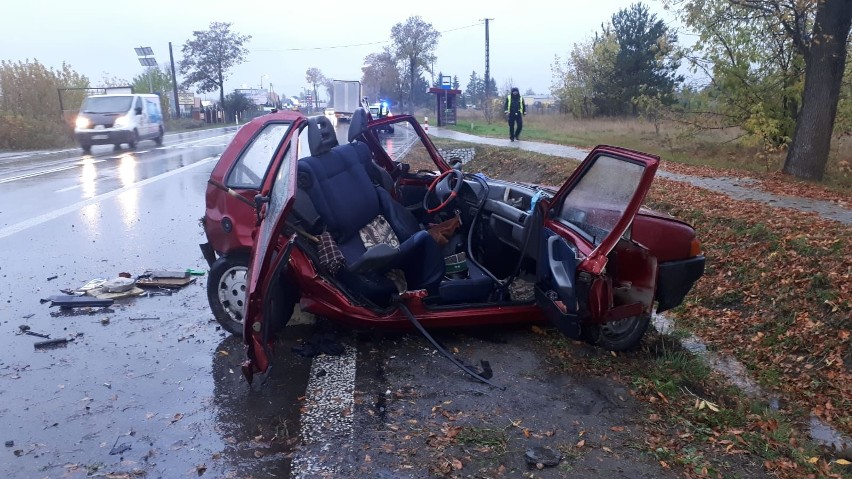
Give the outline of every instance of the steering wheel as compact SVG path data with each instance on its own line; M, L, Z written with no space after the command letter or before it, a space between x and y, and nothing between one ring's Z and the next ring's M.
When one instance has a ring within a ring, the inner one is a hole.
M423 199L423 208L430 215L438 212L446 208L449 204L459 193L463 184L463 174L460 170L450 169L441 174L431 183L426 192ZM440 203L437 207L429 209L428 200L431 194L435 195ZM451 187L453 178L455 181L455 185Z

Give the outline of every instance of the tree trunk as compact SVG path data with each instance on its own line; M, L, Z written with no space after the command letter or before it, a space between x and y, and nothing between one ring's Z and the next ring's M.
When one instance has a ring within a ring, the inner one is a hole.
M828 158L846 58L846 42L852 22L852 0L826 0L818 4L814 27L813 41L805 55L805 83L802 98L802 108L798 116L793 140L783 168L784 173L805 179L818 181L822 180Z
M221 63L219 63L219 67L217 72L218 76L218 80L220 92L220 106L224 107L225 101L224 87L224 83L223 72Z
M409 106L409 113L414 116L414 92L416 72L416 62L412 59L410 62L410 71Z

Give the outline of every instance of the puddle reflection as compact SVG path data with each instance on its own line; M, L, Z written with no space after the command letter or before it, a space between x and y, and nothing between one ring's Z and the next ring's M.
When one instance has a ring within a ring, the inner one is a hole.
M96 182L97 178L97 170L95 166L94 158L90 157L82 160L81 179L81 185L84 198L91 198L95 196L97 192Z

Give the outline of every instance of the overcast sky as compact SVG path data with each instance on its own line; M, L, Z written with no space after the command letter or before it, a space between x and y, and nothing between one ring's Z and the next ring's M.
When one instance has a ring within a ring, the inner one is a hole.
M160 64L168 62L168 43L173 42L176 63L181 57L180 46L197 30L205 30L212 21L232 22L235 32L252 35L247 61L231 70L225 89L273 84L275 91L292 96L306 86L305 69L317 66L330 79L359 80L364 57L388 44L392 26L418 14L442 33L436 51L435 71L457 76L464 89L472 71L484 75L485 29L481 19L492 18L490 29L491 73L500 89L510 81L522 91L549 92L554 55L564 56L574 44L589 37L615 12L630 5L628 0L565 1L537 0L506 2L393 0L380 2L326 0L321 2L185 0L150 0L138 2L70 2L66 0L5 1L0 16L0 59L16 61L35 58L50 67L59 67L64 60L98 86L104 76L129 79L141 72L133 47L151 46ZM657 1L646 1L653 13L668 21L672 18ZM342 46L367 43L371 45L346 47Z

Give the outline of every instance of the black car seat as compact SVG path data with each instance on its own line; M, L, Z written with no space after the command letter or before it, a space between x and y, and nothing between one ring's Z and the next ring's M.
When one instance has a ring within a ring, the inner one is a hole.
M367 128L369 120L367 111L362 107L355 110L351 119L348 134L348 140L350 143L358 141L363 141L363 135ZM386 190L392 194L394 189L394 180L388 171L374 162L370 162L370 166L368 169L368 174L374 183L381 186Z

